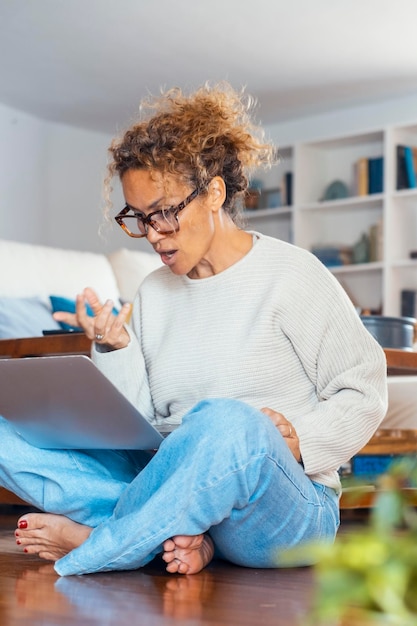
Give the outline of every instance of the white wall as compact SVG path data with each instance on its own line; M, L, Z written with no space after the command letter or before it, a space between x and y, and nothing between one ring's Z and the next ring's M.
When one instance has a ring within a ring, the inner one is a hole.
M103 228L103 199L102 194L107 158L107 150L112 136L69 126L46 122L0 104L0 238L73 249L106 252L121 248L151 250L149 243L128 238L116 223L112 227ZM115 213L122 208L123 200L119 185L114 181L115 190L113 197Z
M69 126L49 123L47 130L45 174L48 217L47 243L54 246L99 252L109 252L123 247L136 250L140 249L148 251L152 250L148 241L130 239L113 220L110 225L104 220L103 182L106 174L108 151L112 136ZM124 205L120 186L116 178L113 182L114 190L112 197L115 215Z
M127 237L117 225L107 232L105 240L98 233L102 218L102 184L111 136L62 125L45 122L0 104L0 238L92 251L111 251L122 247L150 250L148 242ZM397 124L417 123L417 94L409 97L334 112L274 125L267 128L268 133L278 144L283 146L301 141L319 139L334 135L347 134ZM117 188L113 197L115 213L122 205L122 195Z
M60 247L96 251L103 250L105 246L99 235L99 227L102 222L102 182L104 177L108 146L111 139L106 135L68 126L49 123L47 133L47 147L45 165L45 172L47 181L46 190L48 213L47 239L49 244Z
M304 141L319 140L330 137L382 128L391 125L417 123L417 94L406 97L382 101L375 104L358 107L343 109L328 113L286 122L281 124L271 125L267 127L268 134L280 145L284 146Z
M45 136L47 124L33 117L0 104L0 237L22 241L46 243L47 239L44 228L47 211L45 200L46 183L45 170Z

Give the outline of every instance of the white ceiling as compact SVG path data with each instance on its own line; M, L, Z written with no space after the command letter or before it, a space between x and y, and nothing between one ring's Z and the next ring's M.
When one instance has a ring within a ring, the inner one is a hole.
M129 123L143 94L176 85L190 89L208 80L228 79L237 89L243 86L259 100L258 118L266 124L350 106L417 93L417 0L0 0L0 102L46 119L111 133Z

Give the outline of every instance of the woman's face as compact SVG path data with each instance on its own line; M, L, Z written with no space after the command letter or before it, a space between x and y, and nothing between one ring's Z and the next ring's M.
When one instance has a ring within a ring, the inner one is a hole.
M223 201L216 202L214 193L199 195L178 213L179 231L171 234L164 234L156 232L150 225L148 229L147 239L161 258L162 262L168 266L173 273L180 275L187 275L193 278L202 277L200 270L203 270L215 261L216 237L218 229L218 214ZM144 170L129 169L122 177L122 184L125 200L128 205L146 216L155 211L175 206L181 203L194 190L177 181L174 177Z

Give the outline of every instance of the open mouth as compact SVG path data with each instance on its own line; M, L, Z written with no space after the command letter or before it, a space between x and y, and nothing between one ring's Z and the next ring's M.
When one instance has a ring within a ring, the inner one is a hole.
M177 252L177 250L168 250L164 251L157 251L160 256L163 263L167 265L170 265L174 259L175 256Z

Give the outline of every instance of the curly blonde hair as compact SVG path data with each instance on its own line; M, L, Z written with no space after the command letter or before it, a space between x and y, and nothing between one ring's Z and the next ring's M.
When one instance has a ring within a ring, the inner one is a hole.
M145 169L175 176L183 183L195 188L204 189L213 177L218 176L223 178L226 188L226 197L224 208L233 219L237 218L252 173L261 167L270 167L277 159L277 152L273 145L265 141L263 129L251 120L250 113L255 102L253 98L235 90L227 83L223 82L211 86L207 83L189 95L178 88L172 88L158 97L149 97L143 100L140 107L141 118L125 132L121 138L114 139L109 147L110 159L105 185L108 206L111 192L111 180L117 174L121 180L128 169Z

